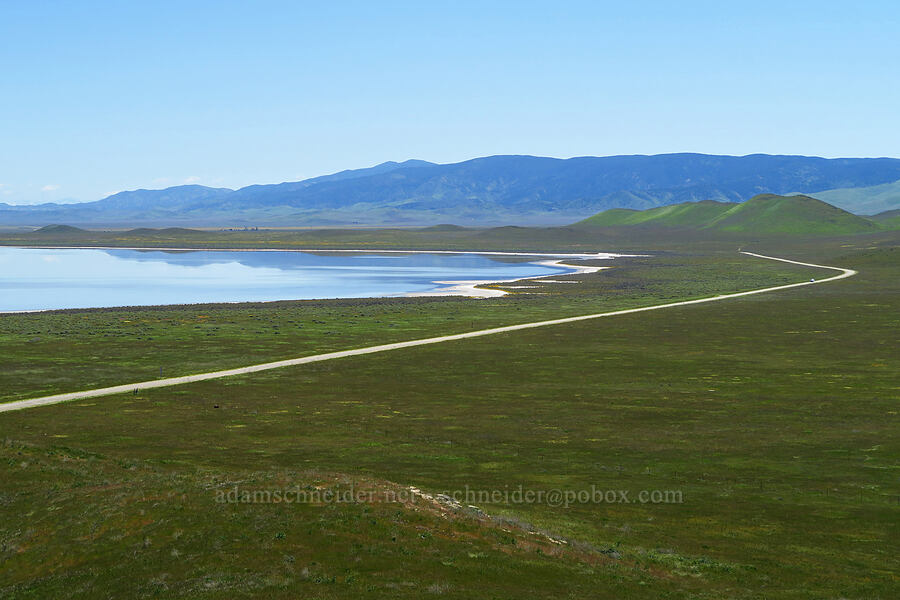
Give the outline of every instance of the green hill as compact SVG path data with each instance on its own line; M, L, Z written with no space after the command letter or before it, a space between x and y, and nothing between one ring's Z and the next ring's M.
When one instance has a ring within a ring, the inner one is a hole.
M619 209L607 210L582 221L577 225L597 227L634 226L679 228L728 232L808 234L832 234L859 233L878 230L880 226L872 221L852 214L814 198L802 195L792 196L781 196L763 193L743 203L727 203L712 201L692 202L638 211Z
M696 227L713 220L737 205L733 203L706 200L698 202L690 202L642 210L621 209L617 208L601 212L579 223L583 225L602 226L637 225L660 225L665 226Z
M833 234L854 233L878 230L879 226L865 218L853 214L809 196L780 196L772 194L765 194L753 198L730 209L707 226L722 231L762 233Z
M80 228L67 225L54 224L52 225L48 225L35 230L32 233L40 235L78 235L88 233L86 230Z
M429 227L423 228L423 231L445 232L460 231L464 231L467 229L464 227L452 224L439 224Z
M900 209L893 210L885 211L871 217L871 219L884 228L889 229L900 229Z

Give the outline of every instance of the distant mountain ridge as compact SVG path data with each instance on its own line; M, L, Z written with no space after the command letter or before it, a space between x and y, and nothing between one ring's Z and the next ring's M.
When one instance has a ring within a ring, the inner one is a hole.
M816 197L826 202L857 214L874 215L886 211L900 208L900 181L856 188L842 188L822 191L816 193Z
M365 169L350 170L296 182L250 186L237 190L191 186L123 192L95 202L63 205L17 206L0 205L0 225L42 225L61 223L83 226L221 226L434 225L442 222L463 225L549 225L570 223L609 208L645 209L691 201L742 202L761 193L782 194L799 190L811 193L842 189L870 188L900 181L900 160L888 158L862 159L830 159L796 156L751 155L742 157L695 154L665 154L558 159L529 156L490 156L452 164L435 164L424 161L388 162Z

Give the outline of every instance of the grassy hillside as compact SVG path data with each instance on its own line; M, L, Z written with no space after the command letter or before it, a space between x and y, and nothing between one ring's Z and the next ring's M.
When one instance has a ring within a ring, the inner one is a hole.
M673 227L690 229L761 234L777 234L834 235L870 232L880 229L878 224L808 196L780 196L772 194L761 194L739 204L708 201L681 204L640 211L616 209L604 211L577 224L598 227L629 226Z
M769 233L832 234L841 234L871 231L877 229L877 225L866 219L852 214L814 198L806 196L780 196L767 194L754 197L745 203L737 205L713 220L709 226L724 231Z
M900 209L896 209L894 210L886 211L873 216L871 219L886 229L900 229Z
M613 209L600 213L582 221L581 224L600 226L641 225L645 224L690 227L696 227L700 224L709 223L736 205L736 204L709 200L697 202L691 202L643 210Z
M33 232L34 236L47 237L56 237L77 236L88 235L88 231L80 228L67 225L58 225L54 224L45 226L38 229Z

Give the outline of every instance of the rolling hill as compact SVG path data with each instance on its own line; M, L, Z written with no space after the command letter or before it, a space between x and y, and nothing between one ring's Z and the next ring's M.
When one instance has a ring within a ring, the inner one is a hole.
M673 227L684 227L693 228L702 223L708 223L738 204L709 200L683 203L643 210L623 209L611 209L583 220L580 224L598 226L640 225L661 225Z
M61 205L18 206L0 205L0 226L41 226L57 222L85 227L162 226L278 226L391 225L425 226L450 222L462 225L552 225L570 223L609 208L645 209L694 201L741 202L761 193L787 193L799 189L811 191L864 188L900 181L900 159L826 159L813 157L757 155L739 157L696 154L668 154L557 159L528 156L490 156L452 164L434 164L423 161L389 162L366 169L351 170L297 182L250 186L237 190L196 186L123 192L95 202Z
M900 229L900 209L893 209L895 210L886 211L875 215L871 217L872 220L887 229Z
M727 203L711 201L693 202L639 211L616 209L605 211L579 222L578 226L603 227L630 226L673 228L759 234L804 234L808 235L860 233L879 230L881 226L873 221L850 213L814 198L802 195L782 196L771 194L760 194L743 203Z
M835 206L856 214L873 215L886 211L900 209L900 181L873 186L854 188L842 188L815 192L816 197Z

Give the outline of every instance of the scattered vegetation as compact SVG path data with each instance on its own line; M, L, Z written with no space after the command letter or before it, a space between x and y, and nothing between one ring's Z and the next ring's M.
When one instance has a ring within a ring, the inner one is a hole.
M320 353L525 322L599 312L797 281L819 271L747 257L732 251L709 256L679 254L595 262L613 267L594 275L553 277L554 281L577 281L573 284L544 283L539 279L510 285L510 296L473 300L455 297L340 300L78 310L0 315L0 402L208 371Z
M773 294L433 346L12 413L0 416L0 597L348 597L723 598L887 598L895 595L900 569L898 546L897 348L900 237L884 233L824 240L771 240L750 249L858 269L854 278ZM116 320L134 314L161 321L144 325L158 335L170 325L187 361L207 334L200 315L254 329L270 345L285 321L327 321L306 347L312 350L347 315L363 313L417 333L428 327L467 325L447 320L496 319L566 311L640 299L644 295L683 297L808 276L809 270L783 271L735 256L733 243L676 241L673 234L630 242L657 252L542 295L517 294L490 301L453 300L292 303L267 307L201 307L3 316L3 386L10 382L7 349L38 329L57 340L85 315L99 327L120 327L129 334L105 338L123 353L143 342ZM682 503L575 503L570 505L483 503L463 511L432 501L314 505L216 503L215 492L237 485L251 489L302 487L396 490L414 486L430 496L457 490L551 489L681 490ZM48 345L28 360L48 373L64 352ZM108 355L109 369L127 364Z

